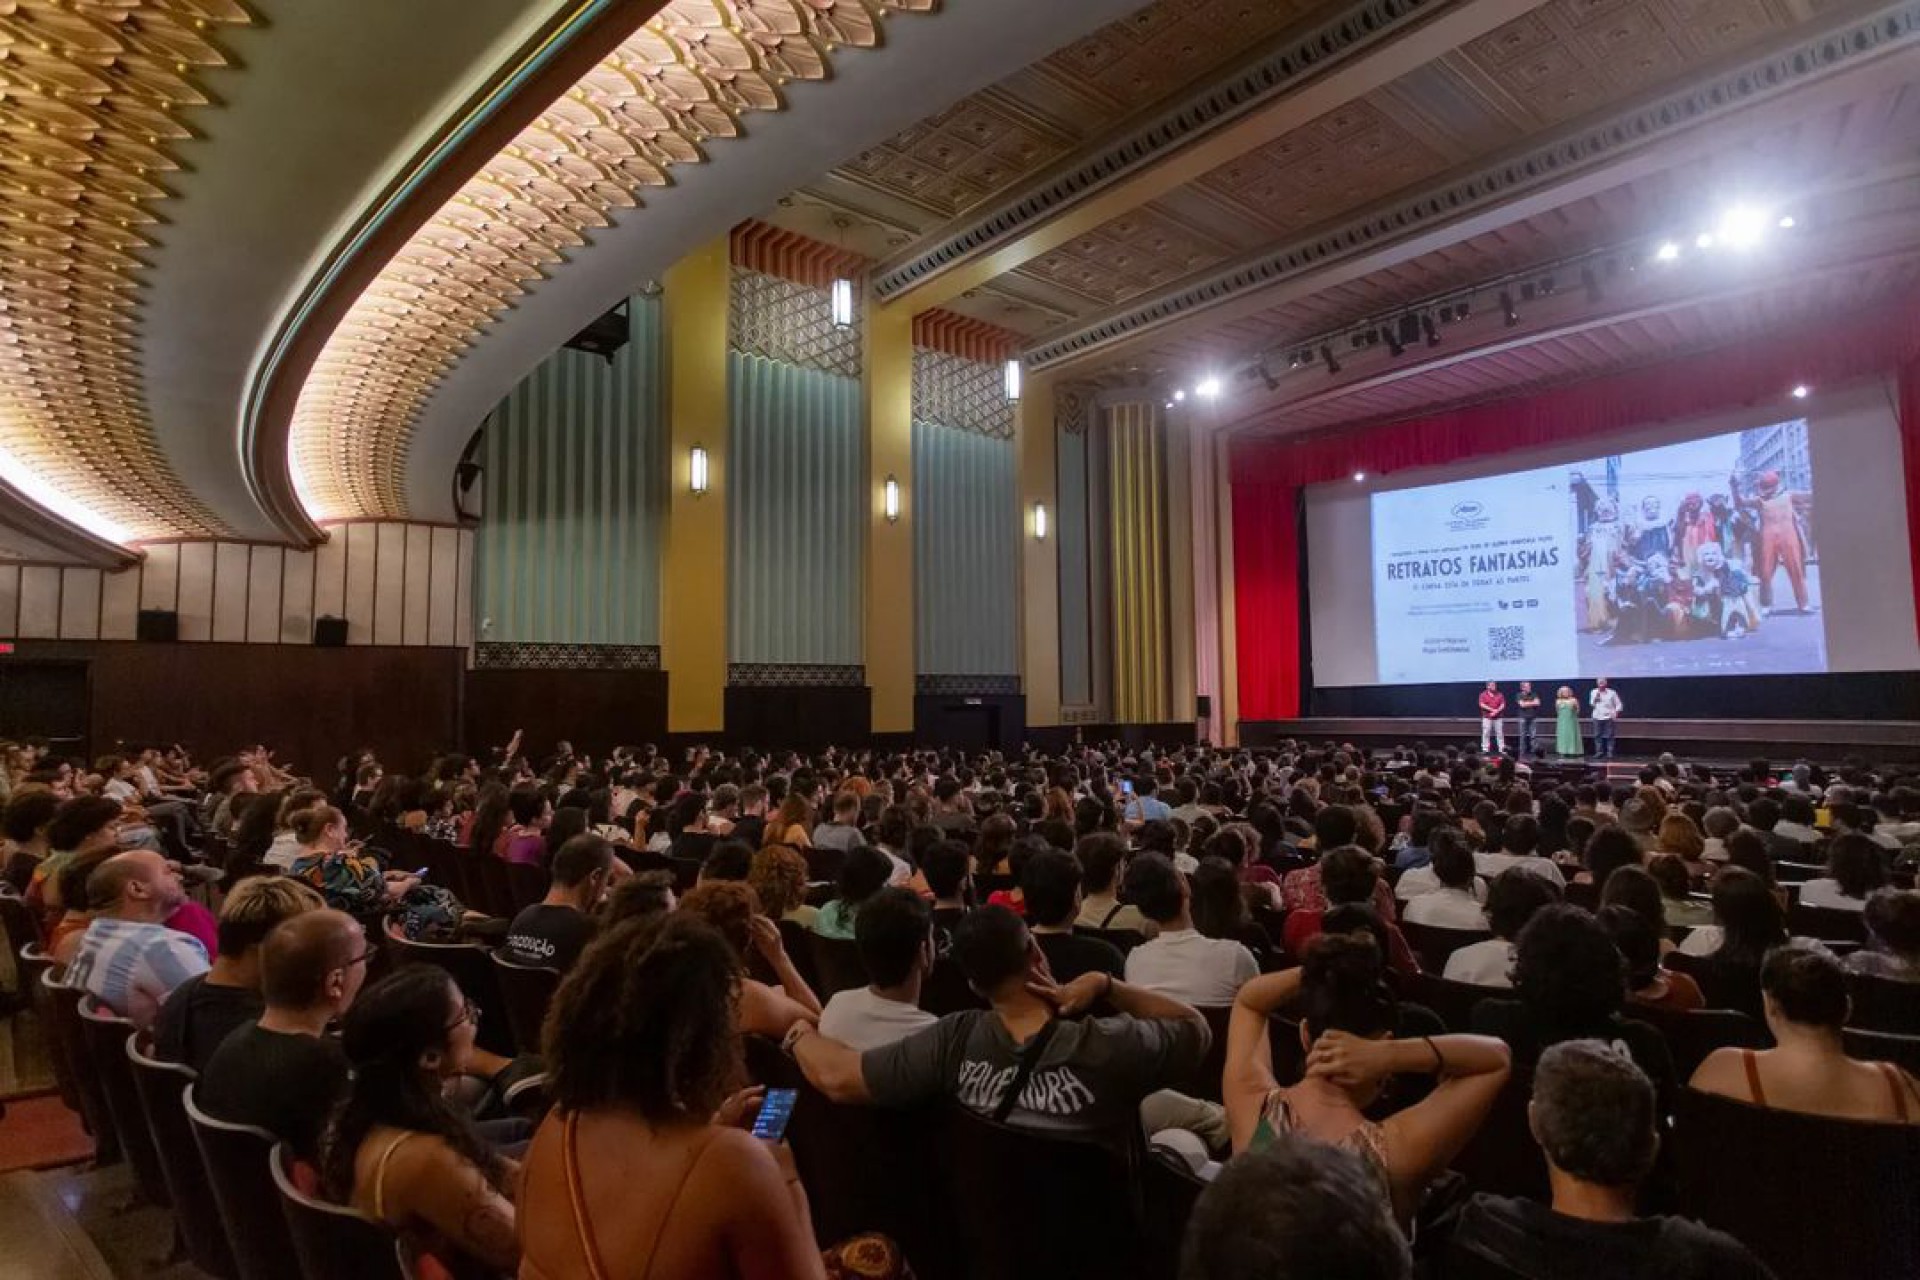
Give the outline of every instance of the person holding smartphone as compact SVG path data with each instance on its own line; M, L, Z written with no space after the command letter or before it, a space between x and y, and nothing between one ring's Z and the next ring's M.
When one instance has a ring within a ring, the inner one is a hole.
M702 921L677 912L623 922L587 951L561 988L551 1011L548 1061L553 1105L526 1153L518 1205L522 1276L647 1276L652 1280L698 1280L721 1275L756 1280L824 1280L843 1255L859 1254L861 1275L884 1279L905 1271L898 1249L879 1237L859 1237L823 1254L813 1233L807 1198L782 1137L791 1097L755 1089L732 1092L739 1031L733 996L737 963L728 942Z

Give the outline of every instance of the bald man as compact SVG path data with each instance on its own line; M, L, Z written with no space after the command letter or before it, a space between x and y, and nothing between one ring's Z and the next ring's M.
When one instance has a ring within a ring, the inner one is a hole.
M328 1025L347 1010L363 986L372 949L358 921L338 910L324 909L300 913L273 927L261 947L260 977L265 1009L259 1019L234 1029L211 1055L195 1088L196 1105L216 1119L257 1126L272 1132L301 1157L314 1160L324 1124L349 1079L346 1055L327 1034Z
M88 904L95 913L66 978L145 1031L151 1026L162 1003L175 988L209 969L208 952L199 940L162 923L186 900L178 868L150 850L133 850L105 859L87 879Z

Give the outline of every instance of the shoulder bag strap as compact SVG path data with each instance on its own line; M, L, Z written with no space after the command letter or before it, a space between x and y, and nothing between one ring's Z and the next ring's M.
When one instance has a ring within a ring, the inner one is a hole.
M1021 1050L1014 1077L992 1114L992 1119L997 1123L1005 1124L1018 1099L1059 1027L1059 1019L1051 1019Z

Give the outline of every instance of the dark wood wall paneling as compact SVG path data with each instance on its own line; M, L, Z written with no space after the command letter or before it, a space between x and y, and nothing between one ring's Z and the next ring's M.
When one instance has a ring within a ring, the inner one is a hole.
M520 669L483 669L467 672L465 740L469 751L483 757L506 743L517 729L523 731L526 748L537 756L546 754L557 740L567 739L577 751L601 758L615 746L662 742L666 731L667 678L664 672Z

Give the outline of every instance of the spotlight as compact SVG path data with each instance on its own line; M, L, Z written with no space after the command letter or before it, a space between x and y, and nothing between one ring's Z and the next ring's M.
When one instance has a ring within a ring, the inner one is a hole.
M1544 278L1540 283L1540 292L1545 296L1551 296L1556 292L1557 286L1557 280L1551 275Z
M1763 211L1744 205L1736 205L1726 211L1722 216L1717 233L1718 241L1738 251L1755 247L1764 237L1767 219Z
M1430 313L1423 313L1419 319L1428 347L1434 347L1439 345L1441 340L1433 317Z
M1715 238L1711 232L1702 232L1695 239L1695 244L1697 248L1704 250L1712 248L1715 243Z
M1279 387L1279 380L1270 369L1267 361L1263 359L1257 367L1257 374L1268 392L1276 392Z
M1666 241L1659 246L1654 256L1657 261L1670 263L1678 260L1681 255L1681 248L1676 242Z
M1364 482L1367 474L1363 471L1355 471L1352 477L1353 481L1357 483Z
M1217 377L1208 377L1198 383L1195 389L1197 395L1201 398L1210 400L1219 397L1223 386Z
M1519 319L1511 293L1503 289L1499 298L1505 326L1510 328L1518 325Z
M1797 225L1796 220L1792 215L1785 215L1780 218L1777 223L1778 228L1785 230L1793 229Z
M1391 356L1397 358L1405 354L1405 346L1398 334L1392 326L1387 326L1384 330L1386 340Z
M1322 343L1319 353L1322 361L1330 375L1337 375L1341 370L1341 366L1334 356L1330 344Z
M1465 320L1471 313L1471 299L1462 299L1455 303L1455 320Z
M1597 303L1602 300L1603 294L1598 274L1590 267L1582 267L1581 272L1581 279L1588 303Z
M1186 395L1185 389L1176 389L1173 393L1173 401L1177 403L1185 401Z
M1810 388L1804 384L1798 384L1793 387L1791 393L1794 399L1804 400L1810 395Z

